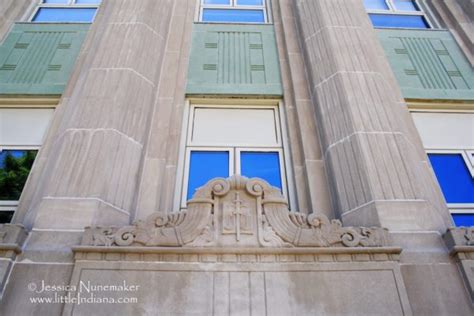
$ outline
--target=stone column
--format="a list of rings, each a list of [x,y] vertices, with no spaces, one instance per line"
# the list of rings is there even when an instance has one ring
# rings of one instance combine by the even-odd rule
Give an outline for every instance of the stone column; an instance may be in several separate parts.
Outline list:
[[[451,220],[441,193],[437,185],[420,140],[396,82],[363,6],[362,0],[303,0],[295,1],[312,100],[316,113],[322,146],[330,183],[333,205],[346,225],[383,226],[393,230],[432,230],[445,231]]]
[[[455,37],[457,42],[465,54],[472,66],[474,66],[474,45],[472,44],[474,41],[474,4],[472,0],[429,0],[428,4],[439,20],[443,22],[442,25],[450,30],[452,35]]]
[[[150,119],[161,73],[162,61],[175,2],[171,0],[104,0],[83,48],[83,52],[66,91],[49,134],[33,169],[33,178],[28,183],[19,208],[20,212],[15,217],[15,222],[24,222],[26,226],[41,229],[81,229],[89,225],[128,225],[135,202],[144,149],[151,123]]]
[[[21,17],[28,13],[28,7],[34,8],[32,7],[37,4],[38,1],[32,0],[2,0],[0,3],[0,42],[8,32],[10,28],[12,23],[19,21]]]

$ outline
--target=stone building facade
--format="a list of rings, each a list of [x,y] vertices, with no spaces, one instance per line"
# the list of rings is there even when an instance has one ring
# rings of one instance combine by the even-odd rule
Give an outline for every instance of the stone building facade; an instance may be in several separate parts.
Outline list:
[[[9,161],[25,162],[25,151],[39,151],[18,202],[15,197],[0,200],[0,211],[14,218],[0,227],[0,314],[9,315],[121,315],[472,315],[474,298],[474,98],[472,1],[326,0],[5,0],[0,3],[0,156],[0,167],[6,170]]]

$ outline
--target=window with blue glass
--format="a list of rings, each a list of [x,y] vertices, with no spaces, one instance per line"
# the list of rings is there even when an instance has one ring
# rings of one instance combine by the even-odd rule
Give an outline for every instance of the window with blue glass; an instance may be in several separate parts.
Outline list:
[[[281,190],[283,194],[287,196],[286,174],[278,106],[206,106],[196,105],[191,107],[189,116],[182,191],[181,207],[186,207],[186,201],[192,198],[197,189],[203,186],[212,179],[218,177],[226,178],[235,174],[239,174],[250,178],[257,177],[265,180],[271,185]]]
[[[282,189],[281,167],[280,158],[280,153],[276,151],[263,152],[255,151],[239,151],[240,165],[240,173],[245,176],[250,178],[257,177],[266,180],[271,185],[280,189]]]
[[[265,23],[269,22],[268,16],[267,3],[268,0],[201,0],[200,13],[200,17],[199,21],[213,23]]]
[[[433,152],[428,154],[432,166],[445,198],[451,211],[456,226],[474,226],[474,172],[468,152],[462,151],[456,152]]]
[[[92,23],[93,21],[99,6],[102,0],[40,0],[39,5],[31,18],[31,22],[44,23]]]
[[[187,200],[191,199],[196,190],[206,184],[210,180],[218,177],[227,178],[230,173],[229,166],[230,168],[230,155],[229,151],[192,150],[194,151],[190,151],[189,164],[189,173],[187,189]]]
[[[373,26],[377,28],[403,28],[426,29],[430,28],[430,25],[420,5],[414,0],[364,0],[364,5],[368,13]]]

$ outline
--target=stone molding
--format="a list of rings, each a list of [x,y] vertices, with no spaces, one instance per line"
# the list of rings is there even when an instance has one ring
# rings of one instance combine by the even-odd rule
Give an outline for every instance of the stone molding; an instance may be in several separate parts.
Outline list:
[[[73,248],[76,261],[129,261],[152,262],[178,262],[182,263],[191,262],[195,262],[210,263],[214,262],[233,263],[292,263],[296,262],[307,263],[357,262],[378,262],[399,261],[402,249],[398,247],[355,248],[248,248],[238,251],[234,248],[181,248],[157,247],[98,247],[78,246]]]
[[[458,227],[454,228],[449,228],[443,237],[446,244],[451,254],[457,263],[469,292],[472,301],[474,304],[474,227]]]
[[[21,252],[23,244],[27,237],[27,233],[23,225],[15,224],[0,224],[0,300],[3,295],[6,283],[12,269],[13,263],[17,255]]]
[[[450,250],[460,249],[460,247],[465,248],[465,246],[474,246],[474,227],[455,227],[449,228],[443,237],[447,245]],[[471,248],[474,250],[474,247]]]
[[[309,215],[289,211],[287,201],[277,188],[271,187],[266,181],[256,178],[249,179],[238,174],[227,179],[215,178],[199,189],[187,204],[187,210],[173,213],[156,212],[143,221],[138,221],[127,227],[86,227],[82,242],[83,246],[111,246],[124,247],[128,246],[165,247],[322,247],[380,247],[388,245],[388,230],[378,227],[343,227],[339,220],[329,220],[326,216],[314,213]]]

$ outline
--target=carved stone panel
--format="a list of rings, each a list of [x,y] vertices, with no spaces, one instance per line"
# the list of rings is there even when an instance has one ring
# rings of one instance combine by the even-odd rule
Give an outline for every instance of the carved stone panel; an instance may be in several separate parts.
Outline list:
[[[271,186],[262,179],[255,178],[249,179],[238,174],[228,179],[218,178],[212,180],[198,190],[192,199],[188,201],[187,210],[173,213],[155,213],[145,220],[137,222],[130,226],[120,228],[114,227],[87,227],[82,245],[103,246],[145,246],[200,247],[204,246],[213,247],[370,247],[387,246],[388,240],[388,230],[378,227],[343,227],[339,220],[330,220],[323,215],[313,213],[309,215],[289,211],[287,201],[278,189]]]

